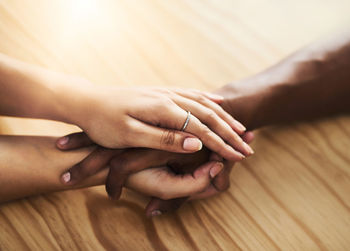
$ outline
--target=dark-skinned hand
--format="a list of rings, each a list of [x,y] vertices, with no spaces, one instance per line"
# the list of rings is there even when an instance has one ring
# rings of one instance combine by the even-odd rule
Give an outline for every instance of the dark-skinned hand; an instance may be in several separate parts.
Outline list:
[[[109,172],[106,181],[106,190],[110,198],[115,199],[119,199],[123,186],[128,186],[131,182],[133,190],[153,196],[146,208],[146,215],[152,216],[178,209],[182,204],[188,200],[207,198],[225,190],[229,187],[229,173],[234,163],[225,160],[205,148],[197,153],[189,154],[185,154],[173,153],[157,150],[137,148],[138,149],[114,150],[96,146],[95,150],[83,160],[74,166],[62,175],[62,181],[67,184],[73,185],[109,166]],[[66,151],[95,145],[85,133],[75,133],[67,136],[70,139],[63,145],[58,141],[56,146],[60,149]],[[250,143],[253,139],[253,135],[250,131],[243,135],[244,142]],[[144,183],[132,181],[142,177]],[[205,175],[205,171],[209,177],[205,179],[199,176],[201,174]],[[222,163],[224,168],[217,164]],[[181,188],[175,188],[181,186]]]

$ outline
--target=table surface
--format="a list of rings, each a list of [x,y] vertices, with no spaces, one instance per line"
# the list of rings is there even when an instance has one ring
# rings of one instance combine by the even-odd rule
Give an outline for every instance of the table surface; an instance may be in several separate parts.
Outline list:
[[[259,132],[253,146],[256,152],[255,156],[237,165],[232,172],[230,189],[215,198],[189,203],[174,214],[148,219],[142,214],[146,199],[132,192],[125,193],[120,203],[116,204],[107,200],[103,187],[98,187],[38,196],[0,205],[0,249],[7,250],[182,250],[319,250],[350,250],[350,118],[342,117],[311,123],[295,124],[283,127],[265,129]],[[100,1],[96,0],[56,1],[0,0],[0,52],[22,60],[55,70],[83,76],[96,83],[113,84],[124,86],[177,86],[212,90],[232,81],[254,74],[273,64],[296,49],[350,21],[349,16],[350,2],[345,0],[295,0],[291,1],[263,0],[246,1],[240,0],[149,1],[145,0]],[[0,118],[0,133],[40,135],[62,135],[75,129],[62,123],[8,118]]]

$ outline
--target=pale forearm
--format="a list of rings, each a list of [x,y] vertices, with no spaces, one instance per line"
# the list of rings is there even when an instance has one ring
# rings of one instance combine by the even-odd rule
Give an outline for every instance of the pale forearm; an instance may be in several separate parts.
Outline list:
[[[0,115],[23,117],[36,118],[55,120],[71,123],[73,122],[70,116],[76,109],[79,101],[77,97],[83,88],[79,88],[80,83],[82,86],[87,83],[75,77],[50,71],[45,69],[22,62],[4,55],[0,53]]]

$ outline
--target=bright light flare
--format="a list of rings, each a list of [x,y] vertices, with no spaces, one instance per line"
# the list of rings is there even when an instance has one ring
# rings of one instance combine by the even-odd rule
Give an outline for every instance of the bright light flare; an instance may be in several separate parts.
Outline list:
[[[101,7],[98,0],[71,0],[70,3],[69,8],[69,12],[67,16],[70,18],[73,23],[80,24],[85,24],[90,23],[91,25],[91,21],[97,21],[101,10]]]

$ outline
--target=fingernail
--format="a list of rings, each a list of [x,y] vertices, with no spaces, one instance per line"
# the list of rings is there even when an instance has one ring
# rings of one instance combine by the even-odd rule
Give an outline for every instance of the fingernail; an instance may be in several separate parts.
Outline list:
[[[155,210],[151,212],[151,215],[152,217],[161,215],[163,213],[159,210]]]
[[[242,125],[239,121],[235,120],[234,119],[234,123],[233,121],[235,127],[239,130],[244,132],[245,130],[246,132],[246,127]]]
[[[63,137],[62,137],[58,140],[58,144],[60,145],[64,145],[68,143],[69,139],[69,137],[65,136]]]
[[[252,148],[246,143],[244,142],[243,144],[246,151],[250,154],[254,154],[254,152]]]
[[[67,172],[62,175],[62,179],[64,183],[68,183],[71,179],[71,175],[70,172]]]
[[[238,154],[241,159],[242,160],[246,158],[247,157],[239,152]]]
[[[195,138],[190,138],[190,137],[185,139],[183,145],[183,149],[187,151],[197,151],[202,149],[202,143],[199,139]]]
[[[217,162],[210,170],[210,177],[212,178],[216,177],[217,174],[220,173],[224,166],[223,163],[219,162]]]

